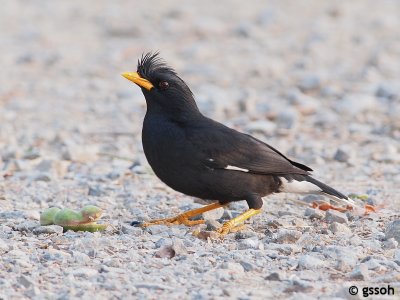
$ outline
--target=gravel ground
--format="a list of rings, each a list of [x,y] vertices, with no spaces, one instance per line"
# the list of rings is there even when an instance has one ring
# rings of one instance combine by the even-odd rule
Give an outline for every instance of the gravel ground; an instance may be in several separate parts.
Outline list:
[[[313,299],[347,299],[349,286],[367,287],[395,287],[400,296],[400,150],[400,5],[398,1],[231,1],[226,3],[211,1],[163,1],[156,4],[149,1],[30,1],[3,1],[0,13],[0,62],[2,69],[0,78],[0,299],[223,299]],[[148,50],[160,50],[163,56],[190,85],[204,113],[230,126],[252,134],[276,147],[294,159],[315,168],[315,177],[346,193],[361,194],[380,209],[366,216],[311,209],[308,203],[322,198],[312,196],[274,195],[265,198],[264,213],[253,218],[243,232],[229,235],[223,240],[203,240],[191,234],[200,228],[154,226],[144,230],[129,226],[130,221],[168,216],[201,205],[200,201],[172,191],[154,176],[143,155],[140,133],[146,104],[139,89],[119,75],[124,71],[134,71],[138,56]],[[39,213],[50,206],[78,209],[87,204],[94,204],[106,210],[103,219],[112,225],[105,233],[60,232],[60,227],[39,227]],[[210,228],[243,211],[246,203],[236,203],[225,209],[206,216]]]

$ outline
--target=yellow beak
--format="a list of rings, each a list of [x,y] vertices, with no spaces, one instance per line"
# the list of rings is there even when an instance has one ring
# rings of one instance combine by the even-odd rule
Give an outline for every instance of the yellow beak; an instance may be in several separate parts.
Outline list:
[[[126,73],[122,73],[122,76],[133,82],[141,87],[142,87],[149,91],[154,87],[152,83],[149,81],[143,78],[136,72],[124,72]]]

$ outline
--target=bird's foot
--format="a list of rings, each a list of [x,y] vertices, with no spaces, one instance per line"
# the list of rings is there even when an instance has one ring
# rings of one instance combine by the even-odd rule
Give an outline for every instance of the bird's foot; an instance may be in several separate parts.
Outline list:
[[[236,232],[242,229],[243,229],[244,225],[243,222],[253,216],[259,214],[263,210],[259,209],[250,209],[238,216],[230,220],[225,223],[218,229],[215,231],[221,235],[225,235],[231,232]]]
[[[206,223],[204,220],[190,220],[190,218],[211,210],[219,208],[225,206],[218,203],[213,203],[197,209],[191,210],[178,215],[174,217],[162,219],[153,220],[148,222],[143,223],[132,221],[131,225],[135,226],[146,227],[153,225],[168,225],[166,226],[174,225],[178,225],[182,224],[188,226],[192,226]]]

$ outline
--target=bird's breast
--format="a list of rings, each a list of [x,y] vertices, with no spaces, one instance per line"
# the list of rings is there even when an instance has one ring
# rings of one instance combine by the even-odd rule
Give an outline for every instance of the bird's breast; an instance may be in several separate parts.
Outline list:
[[[176,182],[182,182],[181,177],[189,170],[193,170],[189,166],[193,167],[194,161],[190,154],[194,151],[188,151],[190,147],[186,139],[184,128],[183,128],[171,121],[161,118],[146,116],[143,126],[142,135],[142,140],[144,152],[149,163],[156,175],[164,182],[171,186],[176,184]]]

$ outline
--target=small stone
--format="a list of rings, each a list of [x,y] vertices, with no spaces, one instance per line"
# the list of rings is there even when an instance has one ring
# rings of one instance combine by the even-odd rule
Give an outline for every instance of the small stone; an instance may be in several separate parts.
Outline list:
[[[398,250],[396,250],[394,254],[394,260],[399,266],[400,264],[400,249]]]
[[[6,150],[1,153],[1,158],[3,161],[4,162],[8,162],[8,161],[16,158],[16,151],[12,150]]]
[[[26,294],[30,296],[28,297],[36,297],[40,296],[41,292],[39,288],[36,286],[32,286],[29,290],[28,289]]]
[[[321,201],[322,197],[318,195],[317,195],[309,194],[311,195],[307,195],[302,198],[302,202],[303,201],[307,203],[311,203],[317,201]]]
[[[306,293],[312,291],[314,287],[311,285],[306,281],[298,279],[294,279],[290,281],[291,285],[283,291],[286,293],[295,293],[299,294],[302,293]],[[298,295],[295,299],[299,299]]]
[[[272,281],[280,281],[282,280],[280,274],[276,272],[272,272],[274,273],[271,273],[265,277],[265,280]]]
[[[40,173],[37,173],[31,176],[30,179],[32,181],[42,181],[47,182],[51,181],[51,176],[49,174],[45,173],[44,173],[38,172]]]
[[[329,225],[329,230],[333,233],[350,233],[352,232],[350,228],[347,226],[343,224],[335,222],[333,222],[333,223]]]
[[[188,253],[188,252],[182,240],[177,238],[173,238],[172,243],[172,248],[175,252],[176,255],[184,255]]]
[[[90,196],[94,196],[98,197],[102,195],[103,194],[103,190],[98,186],[93,186],[95,187],[89,187],[88,194]]]
[[[52,170],[53,166],[53,161],[51,160],[42,160],[35,168],[35,170],[42,172],[50,172]]]
[[[300,269],[309,269],[313,270],[314,269],[318,269],[326,266],[326,262],[322,260],[317,257],[310,255],[305,255],[301,256],[298,262],[298,265]]]
[[[332,223],[334,222],[342,224],[344,223],[348,223],[348,219],[346,215],[346,214],[340,212],[335,210],[328,210],[326,213],[325,217],[325,221],[328,223]]]
[[[9,247],[1,237],[0,240],[0,255],[4,254],[5,253],[9,250]]]
[[[238,246],[238,250],[255,249],[257,250],[261,248],[260,247],[261,245],[263,249],[264,248],[263,246],[258,239],[250,238],[246,238],[248,239],[244,239],[239,242],[237,248]]]
[[[354,116],[358,115],[366,111],[371,111],[377,108],[377,102],[374,96],[366,94],[360,94],[354,93],[337,101],[335,105],[336,109],[339,113],[346,114]]]
[[[200,239],[205,240],[209,240],[207,239],[214,240],[215,240],[219,238],[220,236],[217,232],[213,231],[207,231],[204,230],[194,233],[193,234]]]
[[[155,254],[155,256],[158,258],[172,258],[176,255],[175,251],[172,246],[173,245],[168,245],[161,247]]]
[[[245,272],[249,272],[255,270],[256,268],[256,266],[254,264],[247,261],[242,260],[241,262],[240,260],[240,263],[245,271]]]
[[[302,234],[301,232],[296,230],[291,230],[282,228],[280,229],[279,229],[277,233],[276,242],[280,244],[292,244],[296,242],[301,236]]]
[[[365,264],[361,264],[361,265],[355,267],[351,273],[349,275],[350,278],[354,280],[362,280],[364,281],[369,279],[369,272],[368,268]]]
[[[221,219],[224,213],[224,208],[221,207],[216,209],[202,213],[203,219],[207,221],[208,220],[216,220]]]
[[[172,242],[171,239],[162,238],[160,239],[159,240],[155,242],[155,246],[156,248],[160,248],[166,246],[172,246]]]
[[[30,232],[36,228],[40,225],[36,222],[34,221],[26,221],[19,224],[15,227],[15,230],[22,232]]]
[[[245,128],[245,130],[251,133],[262,133],[273,134],[276,129],[276,124],[270,121],[266,120],[261,120],[257,121],[254,121],[249,123]]]
[[[315,208],[308,208],[310,207],[306,208],[305,213],[304,211],[304,216],[309,217],[311,219],[322,219],[324,216],[323,212],[319,210],[313,209]]]
[[[73,251],[72,254],[75,261],[77,263],[82,265],[85,264],[90,261],[90,257],[86,254],[81,252],[75,251]]]
[[[385,236],[387,240],[394,238],[399,244],[400,242],[400,220],[395,220],[388,224],[388,225],[385,232]]]
[[[17,279],[19,283],[25,287],[26,288],[28,288],[33,284],[31,280],[25,276],[23,275],[21,276]]]
[[[383,242],[383,245],[385,249],[395,249],[397,248],[399,244],[394,238],[392,238],[388,239],[389,240]]]
[[[99,272],[95,269],[84,267],[83,268],[79,268],[75,269],[75,268],[69,271],[69,274],[71,274],[76,277],[78,277],[89,278],[97,275],[98,273]]]
[[[382,267],[378,260],[373,258],[372,258],[362,264],[367,266],[368,270],[381,271]]]
[[[343,150],[339,148],[334,155],[333,159],[340,162],[348,162],[348,161],[350,157],[350,155],[346,152]]]
[[[242,273],[244,272],[244,268],[243,267],[240,263],[232,262],[225,262],[219,267],[222,269],[227,269],[235,273]]]
[[[285,255],[290,255],[296,253],[298,253],[302,251],[302,247],[299,246],[295,244],[285,244],[267,243],[269,244],[264,244],[265,249],[270,250],[277,250]]]
[[[143,229],[139,227],[135,227],[128,224],[123,224],[121,227],[121,231],[122,233],[134,236],[139,236],[143,235]]]
[[[291,129],[295,126],[298,119],[298,114],[296,110],[294,109],[287,109],[283,111],[282,111],[277,115],[276,122],[277,123],[279,128],[287,129]]]
[[[33,233],[37,235],[42,234],[62,234],[63,232],[63,227],[62,227],[58,225],[50,225],[48,226],[40,226],[33,229]]]
[[[355,250],[354,252],[354,248],[350,248],[339,246],[329,246],[327,247],[321,251],[323,255],[331,259],[329,260],[336,263],[335,268],[343,272],[348,272],[353,269],[356,265],[358,261],[357,255]]]
[[[242,230],[235,233],[235,239],[237,240],[253,238],[257,238],[257,233],[253,231],[249,230]]]
[[[207,231],[214,231],[221,227],[223,225],[217,221],[213,219],[207,219],[205,223],[207,227],[206,228]]]
[[[25,159],[29,160],[33,160],[39,157],[40,157],[39,151],[36,149],[31,149],[29,150],[23,154],[22,158]]]
[[[150,234],[155,235],[159,234],[163,232],[169,231],[170,228],[168,226],[164,225],[154,225],[147,227],[145,230],[149,232]]]
[[[298,84],[299,89],[304,92],[307,92],[321,88],[320,87],[320,80],[316,75],[312,74],[308,74],[308,75],[303,76]]]
[[[390,99],[392,99],[396,98],[397,94],[394,88],[393,87],[386,84],[381,84],[377,89],[375,95],[378,97]]]

